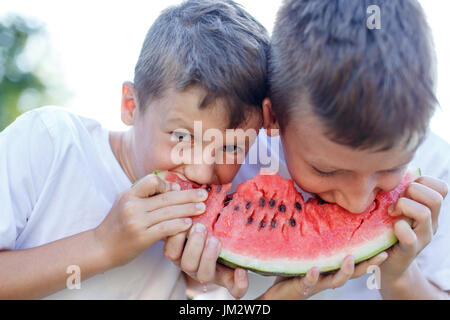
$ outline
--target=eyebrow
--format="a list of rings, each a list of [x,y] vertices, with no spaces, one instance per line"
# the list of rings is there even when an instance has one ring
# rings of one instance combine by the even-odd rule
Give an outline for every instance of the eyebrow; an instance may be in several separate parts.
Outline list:
[[[193,132],[194,131],[192,125],[187,123],[184,119],[178,116],[177,117],[171,118],[168,119],[166,123],[167,126],[172,126],[177,128],[174,129],[178,129],[183,128],[187,129],[191,132]]]

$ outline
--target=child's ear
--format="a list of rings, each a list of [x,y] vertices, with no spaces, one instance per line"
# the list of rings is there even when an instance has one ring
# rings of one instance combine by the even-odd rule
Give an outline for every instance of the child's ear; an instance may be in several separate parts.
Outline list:
[[[121,112],[121,118],[124,124],[129,125],[129,126],[133,125],[136,117],[137,107],[137,101],[134,86],[132,82],[123,82],[122,89]]]
[[[273,111],[271,102],[270,98],[265,98],[263,101],[262,105],[263,109],[263,126],[266,130],[268,136],[275,136],[279,135],[279,124],[274,112]]]

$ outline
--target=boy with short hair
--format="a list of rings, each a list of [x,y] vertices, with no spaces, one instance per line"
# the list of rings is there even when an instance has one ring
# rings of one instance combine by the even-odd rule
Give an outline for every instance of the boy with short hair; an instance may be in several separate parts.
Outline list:
[[[270,139],[262,130],[253,148],[269,145],[271,139],[280,139],[283,149],[279,154],[279,174],[293,179],[302,190],[315,194],[330,203],[336,203],[355,214],[362,212],[371,204],[378,192],[392,190],[401,180],[409,163],[421,168],[423,173],[438,177],[422,176],[410,185],[406,193],[392,209],[391,215],[402,215],[413,220],[412,227],[403,219],[395,223],[395,233],[400,241],[395,246],[367,261],[356,265],[351,254],[345,258],[340,270],[330,275],[320,275],[316,268],[312,268],[305,277],[269,279],[251,275],[251,280],[259,283],[260,290],[251,289],[245,298],[284,299],[322,298],[329,299],[429,299],[448,298],[450,287],[450,259],[447,253],[450,240],[449,200],[443,201],[448,191],[450,159],[450,146],[432,134],[427,134],[429,122],[436,106],[435,89],[435,64],[430,33],[418,1],[328,1],[286,0],[279,11],[273,32],[269,68],[270,98],[263,101],[264,126]],[[379,5],[381,18],[381,29],[367,29],[367,9],[373,5]],[[379,277],[380,290],[371,290],[364,275],[370,265],[380,265]],[[237,184],[256,175],[261,168],[245,162],[233,182]],[[279,129],[280,136],[276,138],[273,129]],[[277,150],[271,150],[272,157],[278,155]]]
[[[450,180],[448,172],[450,147],[431,134],[427,135],[429,122],[437,103],[435,96],[435,60],[430,32],[420,5],[415,0],[393,1],[318,1],[288,0],[283,5],[278,14],[272,37],[271,61],[269,65],[270,99],[263,104],[266,130],[270,136],[272,128],[279,129],[284,152],[280,155],[280,164],[303,190],[316,194],[325,201],[338,204],[356,215],[366,209],[378,192],[392,190],[401,180],[410,161],[420,167],[425,174],[432,174],[438,178],[423,176],[416,180],[392,209],[391,215],[402,215],[413,220],[412,227],[403,219],[395,223],[395,233],[400,243],[376,257],[385,261],[380,266],[380,290],[369,290],[364,279],[346,281],[367,273],[367,265],[355,265],[351,256],[346,258],[338,274],[325,276],[312,269],[305,278],[278,282],[262,296],[270,299],[272,294],[279,294],[288,287],[298,288],[297,294],[287,293],[284,298],[306,298],[323,291],[318,297],[349,299],[379,298],[388,299],[427,299],[448,298],[450,287],[450,260],[445,253],[450,242],[448,216],[448,200],[444,202]],[[369,17],[367,9],[375,4],[380,8],[381,29],[368,29],[366,21]],[[433,151],[433,156],[440,152],[439,157],[434,158],[428,153],[433,142],[438,151]],[[442,210],[441,229],[436,235],[440,210]]]
[[[168,183],[151,174],[155,169],[175,171],[198,183],[228,183],[239,169],[239,164],[175,163],[170,155],[175,145],[197,143],[209,148],[212,157],[226,153],[232,158],[247,151],[237,147],[238,142],[191,141],[193,122],[202,121],[203,129],[251,128],[258,131],[262,124],[261,103],[266,96],[267,82],[266,65],[269,41],[266,30],[235,2],[224,0],[190,0],[164,10],[149,30],[136,66],[134,83],[124,83],[121,109],[123,122],[132,127],[127,132],[108,132],[96,121],[77,116],[59,108],[48,107],[26,112],[0,134],[0,200],[2,207],[0,214],[0,298],[107,299],[186,299],[185,282],[180,270],[164,257],[162,240],[171,235],[183,235],[193,225],[190,216],[201,214],[205,209],[206,192],[201,190],[180,191],[180,186]],[[246,286],[246,272],[222,268],[216,279],[238,297]],[[214,277],[219,245],[217,239],[209,238],[202,259],[201,271],[208,279]]]

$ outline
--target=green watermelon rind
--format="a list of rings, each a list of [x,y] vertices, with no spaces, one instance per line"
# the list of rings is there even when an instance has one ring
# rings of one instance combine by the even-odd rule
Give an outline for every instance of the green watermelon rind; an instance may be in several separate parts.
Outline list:
[[[277,259],[269,261],[261,261],[257,258],[237,255],[222,248],[219,258],[219,262],[231,268],[241,267],[262,275],[269,276],[277,275],[280,276],[300,276],[305,274],[313,267],[318,267],[321,274],[339,269],[344,258],[352,252],[355,259],[355,264],[369,259],[392,246],[399,241],[395,236],[392,229],[387,229],[378,237],[364,244],[359,247],[347,248],[346,251],[327,257],[311,259],[310,261],[306,260],[297,260],[291,259],[288,261],[281,259]],[[373,246],[369,250],[367,246]]]

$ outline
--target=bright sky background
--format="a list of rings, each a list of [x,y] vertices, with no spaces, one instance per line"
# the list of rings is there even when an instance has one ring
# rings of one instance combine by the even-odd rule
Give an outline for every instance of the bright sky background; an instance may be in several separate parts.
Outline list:
[[[9,12],[13,12],[42,21],[45,25],[51,41],[52,48],[55,53],[52,62],[60,66],[63,72],[61,79],[72,93],[72,98],[64,105],[76,112],[98,120],[107,128],[113,130],[127,129],[120,121],[121,86],[124,81],[133,79],[133,72],[143,40],[148,29],[161,10],[169,5],[179,3],[179,0],[130,0],[126,1],[108,0],[87,0],[67,1],[45,0],[15,0],[1,2],[0,9],[0,17]],[[438,59],[438,98],[444,112],[438,111],[431,124],[431,129],[450,142],[450,43],[448,39],[448,13],[450,9],[450,0],[421,0],[433,32]],[[258,0],[237,0],[271,32],[280,0],[262,1]]]

